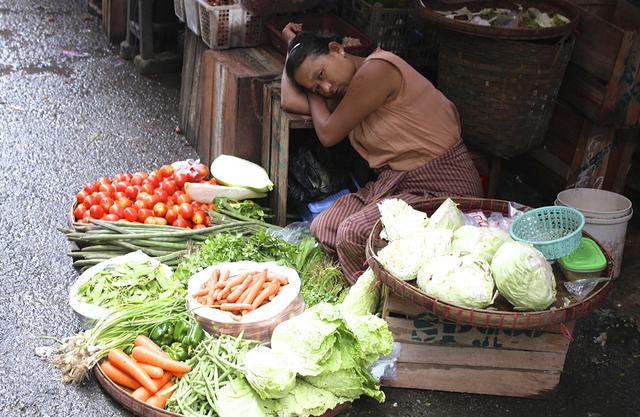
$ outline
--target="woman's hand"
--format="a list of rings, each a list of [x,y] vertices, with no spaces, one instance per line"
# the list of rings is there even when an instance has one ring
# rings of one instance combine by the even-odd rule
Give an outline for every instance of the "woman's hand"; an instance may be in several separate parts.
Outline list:
[[[302,31],[302,23],[289,22],[283,29],[282,32],[283,36],[288,44],[296,35],[298,33]]]

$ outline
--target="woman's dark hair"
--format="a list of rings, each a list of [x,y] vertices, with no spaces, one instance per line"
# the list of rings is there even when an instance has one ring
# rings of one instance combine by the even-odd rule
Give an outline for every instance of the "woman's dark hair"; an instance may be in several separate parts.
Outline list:
[[[312,56],[328,54],[330,52],[328,44],[333,41],[340,43],[342,39],[339,35],[333,34],[317,33],[306,31],[301,31],[289,42],[287,58],[285,65],[286,73],[291,80],[295,83],[294,74],[297,69],[307,57]]]

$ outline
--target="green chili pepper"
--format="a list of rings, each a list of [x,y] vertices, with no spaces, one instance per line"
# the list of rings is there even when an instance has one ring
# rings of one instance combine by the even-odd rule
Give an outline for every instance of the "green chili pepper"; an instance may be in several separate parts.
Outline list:
[[[173,337],[174,341],[181,342],[188,333],[190,328],[190,324],[186,321],[185,320],[181,320],[176,322],[174,326]]]
[[[168,346],[163,346],[162,349],[173,359],[177,361],[183,361],[188,359],[188,349],[179,342],[175,342]]]
[[[204,333],[202,327],[197,323],[193,323],[189,329],[187,334],[182,340],[182,344],[187,347],[191,347],[194,348],[202,341],[204,337]]]
[[[154,327],[149,336],[154,342],[161,346],[164,345],[170,345],[173,341],[173,335],[174,327],[171,323],[167,322],[163,322]]]

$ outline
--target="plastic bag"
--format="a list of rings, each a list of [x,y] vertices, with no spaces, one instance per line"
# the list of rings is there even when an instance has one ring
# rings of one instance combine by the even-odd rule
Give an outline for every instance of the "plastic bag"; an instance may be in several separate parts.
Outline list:
[[[305,221],[299,222],[294,222],[279,230],[273,230],[271,233],[272,236],[280,238],[291,244],[296,244],[303,240],[304,238],[312,236],[310,230],[310,223]]]
[[[401,344],[397,342],[394,342],[392,352],[388,355],[380,358],[370,366],[369,370],[374,377],[378,380],[382,378],[389,379],[395,378],[397,372],[396,363],[399,357],[401,350]]]
[[[351,184],[350,174],[345,167],[349,165],[341,161],[340,152],[322,147],[318,142],[313,144],[301,144],[290,159],[288,181],[288,198],[295,203],[299,204],[319,200],[344,188],[348,188]]]
[[[564,282],[565,288],[579,301],[580,301],[587,297],[595,288],[599,283],[604,282],[609,280],[609,278],[603,277],[597,278],[589,278],[581,279],[573,281],[568,281]]]

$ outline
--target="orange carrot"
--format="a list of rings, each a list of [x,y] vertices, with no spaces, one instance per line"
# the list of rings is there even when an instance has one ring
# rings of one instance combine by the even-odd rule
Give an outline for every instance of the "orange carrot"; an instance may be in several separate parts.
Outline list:
[[[163,369],[155,366],[143,363],[138,363],[139,366],[153,379],[159,379],[163,377],[164,371]]]
[[[158,390],[157,386],[146,372],[124,352],[119,349],[112,349],[108,355],[109,361],[116,367],[130,376],[137,381],[150,392],[154,393]],[[140,347],[135,347],[134,350],[139,349],[145,349]],[[160,356],[157,352],[156,355]]]
[[[153,379],[153,380],[159,388],[160,387],[161,387],[171,380],[174,375],[172,372],[164,372],[161,378],[157,379]]]
[[[139,335],[134,341],[134,346],[142,346],[150,349],[155,351],[159,353],[166,358],[171,358],[167,353],[163,351],[161,347],[157,345],[154,341],[147,337],[143,335]]]
[[[261,274],[261,275],[255,283],[250,287],[250,291],[247,295],[244,300],[244,303],[248,304],[252,304],[254,300],[262,288],[263,284],[267,281],[266,280],[265,274]]]
[[[133,350],[132,354],[135,359],[141,362],[157,366],[165,370],[173,372],[189,372],[192,367],[184,363],[169,359],[160,354],[159,353],[141,346],[136,346]]]
[[[269,275],[267,279],[270,281],[277,280],[279,280],[281,285],[285,285],[288,284],[288,279],[286,276],[282,275],[275,274],[273,275]]]
[[[194,298],[206,295],[214,288],[212,287],[204,287],[204,288],[193,293],[192,296]]]
[[[141,386],[135,390],[131,395],[134,398],[143,402],[150,398],[153,394],[150,392],[145,388]]]
[[[258,308],[261,304],[266,301],[270,295],[276,294],[280,286],[280,281],[276,280],[271,283],[267,288],[263,289],[257,297],[253,300],[252,305],[254,309]]]
[[[250,304],[227,303],[226,303],[222,304],[221,304],[220,308],[222,311],[239,312],[243,311],[244,310],[253,310],[253,306]]]
[[[234,278],[227,281],[224,288],[221,292],[218,293],[217,299],[220,299],[228,296],[234,286],[239,285],[245,281],[250,274],[251,273],[247,273],[236,276],[235,278]]]
[[[228,295],[227,300],[230,302],[236,302],[238,299],[242,294],[249,286],[253,280],[253,276],[249,275],[240,285],[236,286],[234,290]]]
[[[109,361],[105,361],[99,365],[104,374],[111,380],[116,383],[123,386],[134,390],[140,387],[140,383],[135,380],[128,375],[112,365]]]
[[[167,392],[168,393],[163,392],[170,388],[174,385],[174,381],[169,381],[159,390],[157,394],[150,398],[146,402],[147,404],[153,406],[163,409],[165,408],[167,400],[172,396],[174,390]]]

